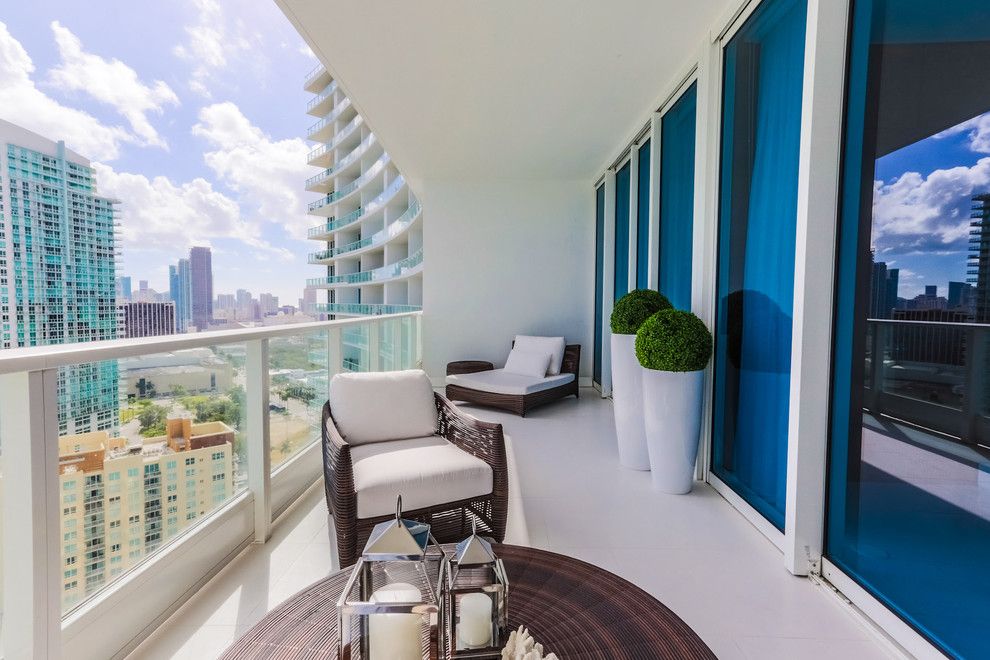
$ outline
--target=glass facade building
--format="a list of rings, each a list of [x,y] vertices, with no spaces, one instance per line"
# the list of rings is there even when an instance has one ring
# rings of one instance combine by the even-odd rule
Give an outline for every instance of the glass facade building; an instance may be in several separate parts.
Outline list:
[[[115,201],[97,195],[96,182],[88,160],[57,143],[0,120],[0,264],[0,349],[113,339],[117,337]],[[76,433],[117,428],[119,423],[117,370],[114,361],[63,367],[58,374],[59,427],[62,432]]]

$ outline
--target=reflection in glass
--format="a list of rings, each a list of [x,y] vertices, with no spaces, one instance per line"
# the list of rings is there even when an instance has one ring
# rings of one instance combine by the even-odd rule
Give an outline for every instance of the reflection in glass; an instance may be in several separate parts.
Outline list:
[[[784,527],[795,230],[806,7],[802,0],[772,0],[763,2],[725,47],[717,292],[713,448],[712,471],[779,529]]]
[[[839,254],[826,551],[828,558],[951,656],[986,657],[985,623],[990,615],[990,577],[984,563],[990,552],[990,425],[987,406],[990,334],[990,80],[985,63],[990,55],[990,33],[984,1],[960,0],[932,3],[919,0],[855,1],[853,14]]]
[[[631,170],[630,163],[626,162],[616,173],[615,177],[616,187],[615,212],[614,281],[614,301],[617,301],[628,292],[630,256],[629,252],[630,230],[630,182]]]
[[[270,380],[269,417],[271,452],[271,466],[273,470],[297,453],[320,438],[320,413],[328,391],[328,333],[324,329],[304,335],[273,338],[269,340],[269,376]]]
[[[661,119],[660,214],[659,257],[659,289],[677,309],[691,309],[691,299],[694,198],[695,141],[697,85],[693,83]]]

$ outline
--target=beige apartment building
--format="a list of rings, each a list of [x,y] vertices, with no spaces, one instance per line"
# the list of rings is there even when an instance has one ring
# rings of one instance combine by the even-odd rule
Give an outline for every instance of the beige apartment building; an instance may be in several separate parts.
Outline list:
[[[166,425],[166,435],[146,438],[135,443],[100,431],[61,437],[59,447],[59,474],[62,509],[61,522],[63,566],[63,609],[67,610],[103,585],[107,581],[129,569],[162,544],[227,500],[233,492],[233,457],[234,431],[222,422],[194,423],[189,419],[168,419]]]

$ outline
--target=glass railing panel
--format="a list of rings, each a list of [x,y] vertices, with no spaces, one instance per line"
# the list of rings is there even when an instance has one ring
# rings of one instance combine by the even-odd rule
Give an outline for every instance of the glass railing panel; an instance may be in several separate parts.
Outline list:
[[[370,370],[370,358],[369,347],[370,329],[367,324],[348,326],[341,330],[341,354],[342,358],[341,371],[364,372]]]
[[[328,382],[328,333],[325,329],[301,335],[272,338],[269,342],[269,375],[270,379],[269,420],[271,451],[271,466],[273,470],[300,451],[319,440],[321,407],[326,399]]]
[[[60,587],[63,612],[68,612],[100,592],[193,527],[246,487],[244,344],[230,344],[79,365],[60,375],[59,394],[65,411],[60,422],[58,486],[61,509],[60,528]]]

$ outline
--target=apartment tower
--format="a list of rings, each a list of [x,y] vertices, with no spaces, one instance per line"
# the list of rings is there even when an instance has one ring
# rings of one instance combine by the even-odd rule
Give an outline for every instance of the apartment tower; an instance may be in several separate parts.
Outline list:
[[[95,177],[88,160],[64,145],[0,119],[0,348],[8,348],[106,340],[117,338],[115,201],[97,195]],[[117,362],[105,361],[62,368],[59,372],[58,422],[61,433],[76,433],[117,428],[119,422]]]

